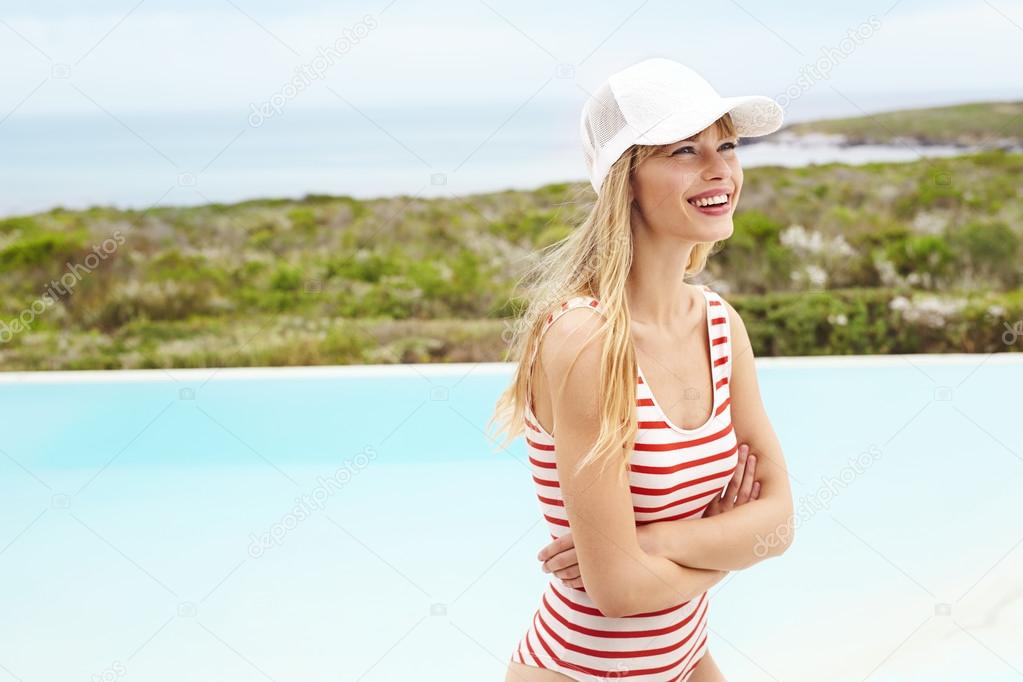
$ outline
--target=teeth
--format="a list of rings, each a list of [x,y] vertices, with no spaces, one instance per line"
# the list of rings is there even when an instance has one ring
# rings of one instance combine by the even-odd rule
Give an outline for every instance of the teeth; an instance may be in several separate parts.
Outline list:
[[[690,200],[690,203],[696,206],[700,207],[712,205],[722,204],[727,202],[728,196],[724,194],[695,200]]]

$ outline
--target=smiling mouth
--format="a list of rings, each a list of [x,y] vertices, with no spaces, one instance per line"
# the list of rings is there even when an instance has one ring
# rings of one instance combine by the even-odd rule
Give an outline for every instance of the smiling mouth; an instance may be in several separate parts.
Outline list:
[[[691,199],[687,200],[690,205],[699,208],[708,208],[728,206],[730,204],[732,195],[729,193],[723,193],[721,194],[709,197],[705,197],[695,200]]]

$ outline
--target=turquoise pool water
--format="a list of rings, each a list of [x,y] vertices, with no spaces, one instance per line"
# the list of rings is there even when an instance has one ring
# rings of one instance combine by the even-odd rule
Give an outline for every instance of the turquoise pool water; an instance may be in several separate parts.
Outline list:
[[[0,679],[47,680],[503,680],[505,663],[535,610],[545,579],[534,556],[547,539],[519,438],[507,452],[494,451],[483,432],[495,399],[510,378],[511,365],[496,363],[431,366],[10,374],[0,376],[0,500]],[[710,648],[731,680],[1011,680],[1023,675],[1023,551],[1018,501],[1023,480],[1023,430],[1018,391],[1023,382],[1023,355],[865,358],[760,359],[761,391],[789,463],[800,526],[787,554],[730,576],[711,591]]]

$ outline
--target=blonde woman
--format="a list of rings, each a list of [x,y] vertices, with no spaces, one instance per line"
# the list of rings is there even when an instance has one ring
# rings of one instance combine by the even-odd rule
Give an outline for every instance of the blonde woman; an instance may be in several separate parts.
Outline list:
[[[543,257],[531,274],[529,303],[513,346],[520,363],[512,385],[499,399],[495,416],[503,416],[509,440],[523,431],[539,504],[553,541],[537,555],[551,578],[509,661],[506,679],[527,682],[632,678],[644,682],[725,680],[708,648],[708,590],[730,573],[786,551],[792,540],[792,500],[783,453],[760,398],[752,348],[741,317],[718,293],[685,280],[703,270],[712,247],[732,235],[732,215],[741,194],[743,175],[736,149],[739,137],[765,135],[781,127],[782,111],[776,102],[763,96],[721,97],[701,76],[675,61],[652,57],[612,75],[584,106],[581,123],[587,169],[598,198],[584,223]]]

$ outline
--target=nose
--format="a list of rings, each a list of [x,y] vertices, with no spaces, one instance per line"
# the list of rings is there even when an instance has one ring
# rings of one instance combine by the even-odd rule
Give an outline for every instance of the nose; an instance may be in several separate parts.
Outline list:
[[[730,165],[720,152],[714,151],[707,158],[707,162],[703,171],[703,178],[708,181],[731,178],[732,174],[732,170]]]

